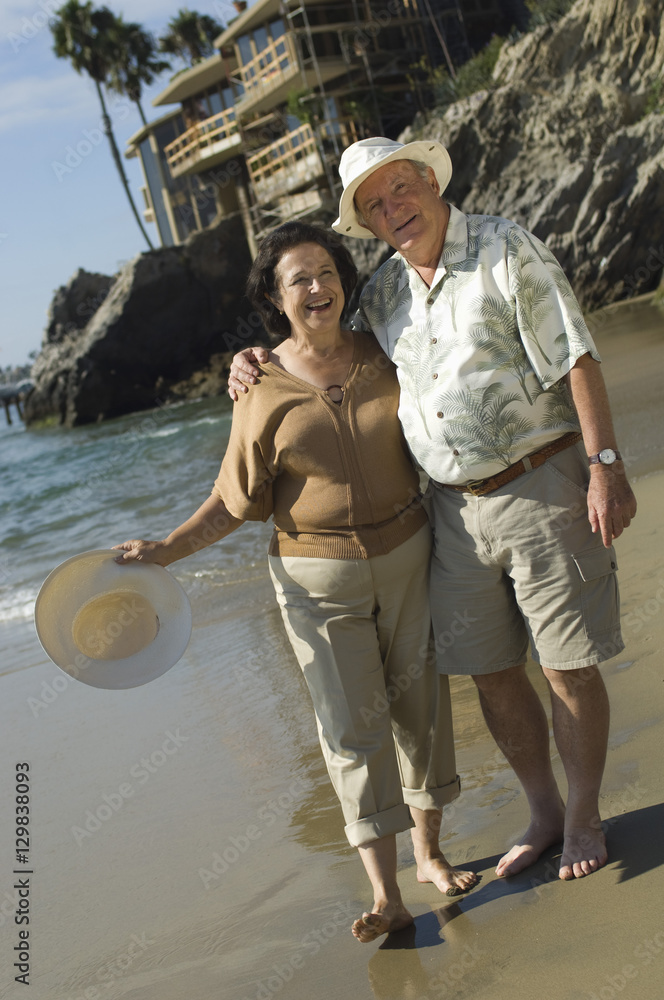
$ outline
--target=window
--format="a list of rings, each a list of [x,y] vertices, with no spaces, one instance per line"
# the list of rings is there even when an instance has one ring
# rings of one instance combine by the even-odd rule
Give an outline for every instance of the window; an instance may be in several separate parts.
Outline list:
[[[253,36],[255,48],[257,54],[264,50],[268,45],[268,41],[267,28],[265,26],[254,29]]]

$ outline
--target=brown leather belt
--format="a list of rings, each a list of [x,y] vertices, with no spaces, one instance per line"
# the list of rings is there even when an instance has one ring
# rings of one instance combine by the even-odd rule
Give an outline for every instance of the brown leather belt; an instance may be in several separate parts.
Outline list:
[[[525,457],[494,476],[481,480],[472,481],[461,485],[443,484],[435,483],[440,487],[461,492],[468,492],[475,496],[481,496],[497,490],[525,473],[544,464],[550,457],[580,441],[582,437],[581,432],[570,432],[535,452]]]

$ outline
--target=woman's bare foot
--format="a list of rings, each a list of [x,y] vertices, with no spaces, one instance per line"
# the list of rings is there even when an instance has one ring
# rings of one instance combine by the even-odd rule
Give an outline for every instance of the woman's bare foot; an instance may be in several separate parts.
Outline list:
[[[563,837],[563,815],[558,821],[545,823],[531,822],[520,842],[513,847],[500,860],[496,868],[496,873],[500,878],[515,875],[536,862],[542,853],[551,846],[561,841]]]
[[[602,830],[591,826],[573,828],[565,831],[564,845],[560,865],[559,878],[565,880],[571,880],[575,878],[581,878],[596,871],[606,864],[608,857],[605,838]]]
[[[356,939],[363,943],[371,942],[383,934],[394,932],[405,928],[414,922],[414,918],[402,904],[393,904],[376,901],[374,905],[372,911],[363,913],[362,917],[355,920],[351,929]]]
[[[447,861],[443,855],[439,854],[435,856],[421,860],[417,866],[417,880],[421,883],[433,883],[444,895],[455,896],[472,889],[478,882],[478,876],[472,871],[454,869]]]

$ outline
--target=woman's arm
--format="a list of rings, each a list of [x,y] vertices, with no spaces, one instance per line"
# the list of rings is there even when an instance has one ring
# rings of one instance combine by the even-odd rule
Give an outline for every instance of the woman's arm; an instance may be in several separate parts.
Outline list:
[[[129,540],[112,547],[124,551],[115,561],[121,563],[135,560],[166,566],[173,562],[190,555],[230,534],[244,522],[232,516],[228,511],[223,501],[213,493],[189,519],[168,535],[166,539],[157,541],[137,540]]]

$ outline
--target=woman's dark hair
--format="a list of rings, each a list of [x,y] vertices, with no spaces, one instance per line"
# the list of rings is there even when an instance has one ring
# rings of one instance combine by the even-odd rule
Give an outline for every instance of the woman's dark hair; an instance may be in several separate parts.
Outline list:
[[[259,312],[268,333],[283,336],[290,335],[290,321],[265,296],[277,297],[276,269],[280,260],[287,252],[304,243],[316,243],[327,251],[335,263],[341,282],[346,304],[348,304],[358,280],[357,268],[350,253],[334,232],[301,222],[288,222],[270,233],[261,243],[249,274],[246,290],[247,297]]]

